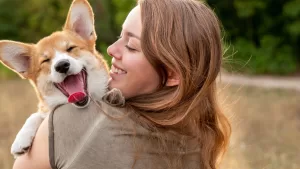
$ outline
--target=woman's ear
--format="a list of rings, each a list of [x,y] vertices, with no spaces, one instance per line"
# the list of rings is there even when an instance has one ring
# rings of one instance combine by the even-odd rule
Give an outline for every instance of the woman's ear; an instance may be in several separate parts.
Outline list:
[[[180,77],[178,73],[174,71],[170,70],[168,70],[168,80],[167,78],[166,86],[172,87],[170,86],[175,86],[179,85],[180,81]]]

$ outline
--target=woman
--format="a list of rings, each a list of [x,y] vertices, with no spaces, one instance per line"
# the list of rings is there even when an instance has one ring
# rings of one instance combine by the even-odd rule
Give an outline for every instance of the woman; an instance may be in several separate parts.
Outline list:
[[[91,104],[85,113],[68,105],[57,108],[42,124],[37,134],[30,152],[16,160],[14,168],[46,169],[51,168],[70,168],[74,169],[85,168],[165,168],[186,168],[215,169],[222,154],[226,149],[230,134],[230,125],[217,104],[216,93],[216,77],[220,71],[222,56],[220,26],[217,18],[211,9],[201,2],[193,0],[140,0],[137,7],[133,9],[125,20],[120,38],[108,48],[108,53],[112,58],[111,78],[108,87],[120,89],[126,100],[125,108],[110,108],[105,103]],[[98,105],[108,114],[99,113]],[[110,118],[121,115],[121,118]]]

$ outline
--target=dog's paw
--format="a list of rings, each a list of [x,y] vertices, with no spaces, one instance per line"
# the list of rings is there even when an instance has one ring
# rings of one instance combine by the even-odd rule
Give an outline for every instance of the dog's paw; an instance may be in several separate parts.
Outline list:
[[[39,127],[43,120],[47,115],[48,114],[42,113],[34,113],[28,118],[23,126],[17,135],[16,138],[13,143],[11,148],[11,152],[14,156],[15,158],[27,152],[30,148],[36,133]]]
[[[113,88],[113,89],[109,91],[103,96],[102,100],[107,103],[114,106],[118,106],[121,107],[125,105],[125,99],[122,94],[120,90],[115,88]]]
[[[27,152],[30,148],[34,138],[34,136],[30,135],[29,136],[27,132],[27,136],[26,134],[22,134],[18,136],[17,137],[13,143],[11,147],[11,154],[16,158],[21,155],[22,155]]]

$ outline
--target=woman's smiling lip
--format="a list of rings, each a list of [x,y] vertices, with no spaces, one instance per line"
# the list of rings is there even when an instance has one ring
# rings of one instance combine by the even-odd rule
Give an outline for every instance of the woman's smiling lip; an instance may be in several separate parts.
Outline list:
[[[113,63],[112,66],[118,69],[125,71],[124,69],[117,65],[118,64]]]
[[[115,81],[114,80],[120,81],[118,80],[123,80],[125,78],[126,74],[126,73],[121,74],[113,72],[114,71],[110,70],[109,75],[111,78],[111,80]]]
[[[126,71],[122,69],[118,66],[115,64],[114,63],[111,67],[110,74],[113,75],[123,75],[128,73]]]

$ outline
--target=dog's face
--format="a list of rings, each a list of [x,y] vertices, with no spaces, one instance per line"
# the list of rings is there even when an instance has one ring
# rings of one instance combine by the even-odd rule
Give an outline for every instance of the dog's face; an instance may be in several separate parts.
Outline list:
[[[89,101],[89,95],[98,99],[102,97],[106,91],[108,78],[108,69],[105,62],[95,49],[96,34],[94,27],[94,21],[92,9],[86,0],[74,0],[71,6],[63,31],[53,33],[53,34],[40,40],[37,44],[28,44],[10,41],[0,41],[0,61],[8,67],[17,73],[23,78],[30,79],[36,88],[40,98],[44,102],[51,108],[57,105],[69,102],[73,103],[79,107],[83,107],[87,105]]]

